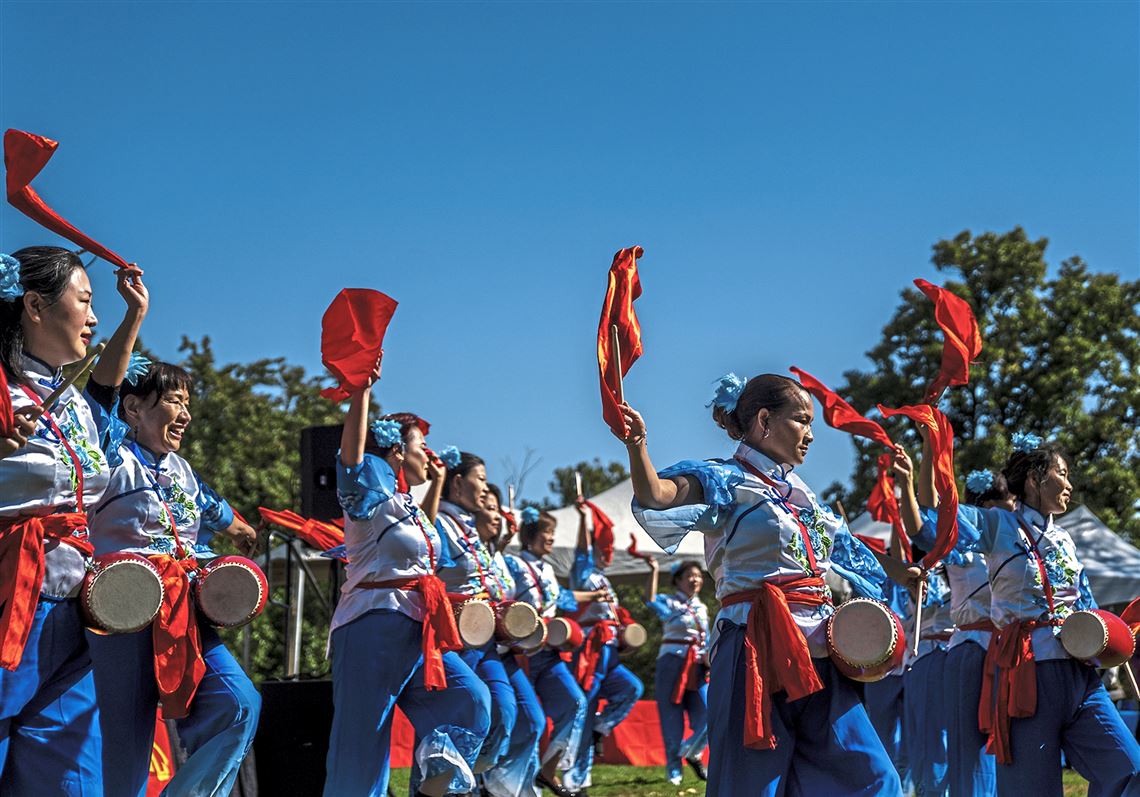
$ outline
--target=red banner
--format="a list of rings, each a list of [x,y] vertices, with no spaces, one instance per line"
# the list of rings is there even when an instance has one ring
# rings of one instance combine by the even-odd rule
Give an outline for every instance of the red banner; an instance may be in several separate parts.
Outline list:
[[[611,327],[616,326],[620,352],[620,361],[617,365],[623,378],[643,352],[640,327],[633,303],[642,293],[637,268],[637,261],[644,253],[641,246],[619,250],[615,255],[608,276],[608,285],[599,323],[597,349],[603,417],[615,434],[624,437],[625,424],[619,408],[619,381],[616,374],[611,338]]]

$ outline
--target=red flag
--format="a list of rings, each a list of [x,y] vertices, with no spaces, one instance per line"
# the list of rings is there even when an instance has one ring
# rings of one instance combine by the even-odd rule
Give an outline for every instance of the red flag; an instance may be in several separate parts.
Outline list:
[[[968,384],[969,365],[981,353],[982,341],[977,322],[970,305],[964,300],[947,290],[921,279],[915,279],[914,283],[935,305],[935,319],[945,335],[940,372],[927,390],[925,402],[934,404],[947,387]]]
[[[322,318],[322,335],[321,344],[322,362],[338,380],[338,387],[322,389],[321,395],[334,401],[343,401],[366,384],[382,353],[384,335],[398,303],[383,293],[369,289],[349,289],[345,288],[335,297]]]
[[[958,534],[957,514],[959,502],[953,467],[953,430],[947,417],[933,406],[924,404],[891,409],[878,405],[879,410],[885,418],[901,414],[921,424],[930,430],[930,441],[935,477],[935,488],[939,498],[938,516],[935,543],[922,561],[922,566],[928,570],[939,562],[956,546]]]
[[[828,425],[845,432],[870,439],[890,448],[895,446],[885,431],[878,423],[868,419],[861,415],[845,401],[816,378],[796,367],[791,367],[790,371],[797,375],[804,388],[821,402],[825,421]]]
[[[330,523],[305,518],[289,510],[281,511],[270,510],[264,507],[258,507],[263,522],[275,524],[295,532],[298,537],[311,546],[322,551],[327,551],[344,544],[345,540],[343,531]]]
[[[92,253],[123,269],[138,270],[131,266],[120,256],[87,236],[54,212],[32,188],[30,184],[48,162],[58,146],[57,142],[44,137],[9,128],[4,135],[4,155],[6,170],[6,185],[8,202],[38,223]]]
[[[615,255],[608,276],[608,286],[600,318],[598,334],[598,360],[603,418],[616,435],[625,436],[625,423],[619,409],[618,380],[614,372],[614,360],[611,348],[611,326],[617,326],[620,351],[620,367],[622,376],[626,375],[633,364],[643,353],[640,326],[632,303],[642,294],[636,262],[644,253],[641,246],[619,250]]]
[[[613,556],[615,539],[613,530],[614,522],[594,504],[588,500],[583,502],[592,514],[593,526],[593,549],[595,556],[595,561],[606,567],[612,560]]]

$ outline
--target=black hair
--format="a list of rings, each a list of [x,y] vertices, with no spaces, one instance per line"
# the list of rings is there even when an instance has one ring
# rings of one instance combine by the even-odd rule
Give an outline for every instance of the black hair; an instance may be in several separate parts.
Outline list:
[[[504,506],[502,491],[498,486],[494,484],[488,483],[487,486],[487,490],[495,496],[501,510]]]
[[[10,255],[20,262],[20,283],[26,292],[35,292],[41,295],[49,307],[59,301],[67,287],[74,271],[83,268],[83,263],[76,253],[64,248],[51,246],[36,246],[21,249]],[[20,297],[10,301],[0,300],[0,364],[10,376],[19,378],[22,373],[22,360],[25,344],[22,323],[24,300]]]
[[[122,400],[129,396],[135,396],[145,399],[153,396],[152,406],[156,404],[169,393],[179,389],[185,390],[189,395],[193,386],[193,378],[184,368],[168,363],[156,362],[150,364],[146,372],[136,380],[134,384],[124,381],[119,390],[120,402],[119,411],[120,417],[124,417],[124,408]]]
[[[1044,445],[1029,451],[1014,451],[1002,472],[1008,484],[1009,491],[1021,501],[1025,501],[1027,482],[1031,476],[1036,483],[1043,481],[1050,468],[1058,460],[1066,460],[1063,451],[1056,446]]]
[[[453,483],[455,479],[466,475],[475,468],[481,465],[485,465],[484,460],[477,456],[468,452],[460,452],[460,462],[453,467],[448,467],[443,490],[443,496],[446,500],[451,493]]]
[[[671,581],[673,585],[677,585],[685,573],[692,568],[696,568],[703,573],[703,569],[701,564],[694,560],[683,560],[677,567],[672,574]]]
[[[405,445],[412,431],[417,428],[423,431],[427,423],[413,413],[403,412],[381,415],[377,420],[394,421],[400,424],[401,445]],[[381,446],[370,429],[365,438],[365,453],[372,454],[384,458],[388,456],[396,446]]]
[[[966,495],[966,503],[977,506],[982,506],[988,501],[1000,502],[1006,500],[1007,496],[1011,494],[1006,477],[1003,473],[999,472],[993,475],[992,484],[982,492],[973,492],[967,486]]]
[[[729,437],[735,440],[743,440],[760,410],[765,408],[774,413],[781,411],[790,405],[798,398],[810,401],[809,394],[799,383],[785,376],[773,374],[762,374],[749,379],[737,401],[736,407],[730,412],[723,407],[714,405],[712,415],[715,422],[728,433]]]

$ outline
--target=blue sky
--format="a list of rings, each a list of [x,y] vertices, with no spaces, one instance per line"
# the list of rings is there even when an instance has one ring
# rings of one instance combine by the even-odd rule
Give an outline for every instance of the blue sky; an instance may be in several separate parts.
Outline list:
[[[928,261],[932,243],[960,232],[1025,227],[1033,237],[1049,237],[1051,263],[1079,253],[1096,270],[1140,274],[1140,62],[1136,3],[487,4],[6,2],[0,5],[0,123],[57,138],[61,149],[34,185],[65,217],[146,269],[154,304],[143,335],[148,346],[173,359],[181,336],[210,335],[223,362],[278,356],[319,369],[319,316],[340,287],[375,287],[401,301],[388,335],[380,399],[388,410],[411,409],[432,420],[435,445],[456,444],[486,457],[494,480],[531,447],[542,460],[525,493],[538,498],[553,467],[584,458],[625,456],[600,419],[594,344],[607,267],[618,247],[643,245],[641,317],[647,353],[628,378],[627,395],[647,416],[655,462],[724,454],[729,447],[704,408],[719,374],[783,372],[794,363],[833,384],[864,358],[912,277],[941,280]],[[848,438],[822,427],[802,473],[819,488],[850,473]],[[0,211],[0,250],[52,239],[6,204]],[[106,263],[94,274],[103,331],[109,334],[119,310]]]

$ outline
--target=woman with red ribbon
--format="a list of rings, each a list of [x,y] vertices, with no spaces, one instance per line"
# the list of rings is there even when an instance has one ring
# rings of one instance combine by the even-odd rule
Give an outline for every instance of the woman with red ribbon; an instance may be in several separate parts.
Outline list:
[[[445,543],[411,495],[398,487],[401,480],[411,487],[427,482],[432,465],[423,440],[424,422],[410,414],[389,416],[368,425],[369,393],[379,374],[379,362],[364,386],[352,393],[342,436],[337,475],[338,497],[345,513],[346,580],[331,625],[330,642],[333,676],[334,711],[324,795],[380,797],[387,793],[392,713],[397,703],[410,720],[418,736],[411,784],[424,794],[468,793],[476,787],[472,767],[489,723],[489,698],[486,688],[455,652],[462,647],[445,586],[436,572],[448,563]]]
[[[92,409],[74,386],[67,387],[51,407],[40,406],[64,381],[61,368],[84,358],[98,322],[92,310],[92,287],[79,256],[67,249],[46,246],[26,248],[0,259],[0,368],[7,384],[5,405],[13,412],[0,420],[0,794],[20,796],[102,794],[101,740],[92,666],[77,597],[91,554],[87,510],[102,497],[110,476]],[[127,356],[146,312],[148,296],[139,271],[117,273],[117,287],[127,304],[126,314],[111,343],[119,342],[123,355],[106,354],[95,371],[114,385],[123,379]]]
[[[783,376],[765,374],[746,381],[730,374],[722,378],[712,403],[714,419],[739,445],[730,460],[684,461],[657,474],[647,451],[645,422],[628,404],[622,406],[635,500],[633,509],[640,524],[667,552],[674,552],[685,535],[696,529],[705,534],[708,568],[717,576],[717,594],[722,606],[713,631],[709,695],[710,751],[708,795],[777,795],[792,787],[802,794],[853,795],[900,795],[900,781],[850,681],[842,677],[827,657],[826,622],[834,610],[824,576],[831,569],[849,580],[860,595],[880,599],[886,575],[868,549],[852,537],[845,523],[824,507],[792,468],[802,464],[812,442],[813,403],[802,386]],[[901,580],[918,575],[900,566],[893,575]]]
[[[1036,435],[1014,434],[1013,453],[1002,472],[1016,501],[1014,509],[960,505],[958,550],[984,553],[991,595],[989,618],[994,628],[984,662],[978,722],[997,761],[996,784],[998,795],[1062,795],[1061,750],[1070,764],[1089,781],[1089,795],[1140,795],[1140,745],[1124,724],[1093,667],[1071,658],[1057,637],[1064,619],[1075,611],[1097,607],[1071,537],[1053,518],[1066,511],[1072,491],[1067,460],[1059,449],[1046,445]],[[926,450],[923,465],[932,458]]]
[[[169,797],[212,791],[225,794],[236,780],[243,760],[253,742],[260,711],[260,697],[253,684],[212,626],[201,620],[194,607],[191,573],[215,555],[206,544],[215,533],[224,534],[248,554],[256,547],[256,532],[204,483],[178,452],[191,419],[189,408],[192,376],[180,367],[133,355],[122,386],[105,385],[99,372],[94,373],[84,389],[101,431],[111,470],[109,487],[91,513],[90,532],[96,556],[125,551],[147,557],[160,573],[164,586],[163,606],[150,627],[127,634],[89,634],[104,745],[104,786],[107,794],[146,795],[157,707],[161,705],[164,719],[176,720],[180,742],[190,755],[165,788]],[[104,352],[104,358],[113,358],[122,346]]]
[[[707,772],[701,760],[707,732],[707,701],[709,620],[707,608],[699,596],[704,576],[699,562],[682,560],[672,572],[671,580],[676,592],[670,595],[658,594],[658,564],[656,558],[646,556],[650,571],[646,599],[647,606],[655,612],[663,625],[663,636],[655,669],[655,695],[666,755],[666,773],[670,784],[679,785],[682,781],[682,761],[687,762],[701,780],[707,780]],[[686,716],[692,734],[683,739]]]

